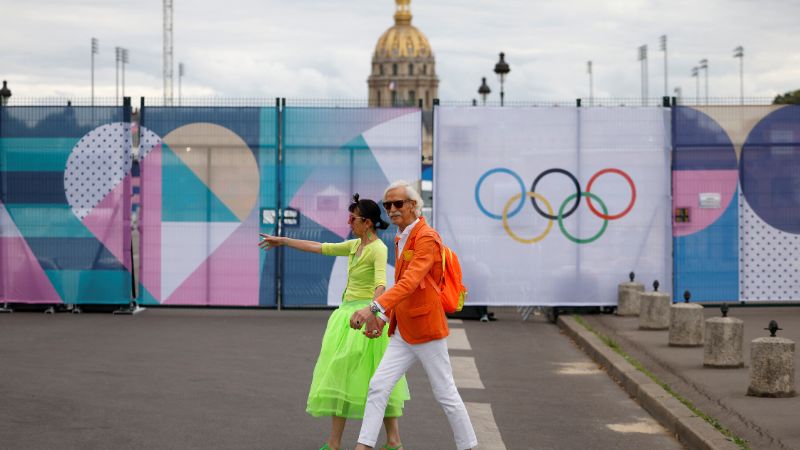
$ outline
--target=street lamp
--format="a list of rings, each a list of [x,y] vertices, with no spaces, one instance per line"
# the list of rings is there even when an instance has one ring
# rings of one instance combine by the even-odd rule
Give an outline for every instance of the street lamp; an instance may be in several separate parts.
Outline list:
[[[709,90],[708,81],[708,60],[704,58],[704,59],[700,60],[699,65],[700,63],[699,68],[704,69],[705,73],[705,104],[708,105]]]
[[[185,68],[183,63],[179,61],[178,70],[179,79],[178,88],[178,92],[179,96],[178,101],[178,106],[181,106],[181,99],[182,95],[181,93],[182,77],[184,76],[185,72]]]
[[[587,62],[587,73],[589,76],[589,95],[590,105],[593,105],[593,65],[591,60]]]
[[[478,92],[481,96],[482,98],[483,106],[487,105],[486,104],[486,100],[487,96],[491,93],[491,88],[487,85],[486,81],[486,77],[482,77],[482,83],[478,90]]]
[[[499,54],[500,60],[495,64],[494,71],[498,77],[501,85],[500,96],[500,103],[501,107],[504,106],[504,82],[506,75],[510,72],[510,68],[504,59],[505,55],[503,51]]]
[[[664,54],[664,96],[667,97],[668,95],[668,71],[667,48],[667,36],[663,34],[660,38],[660,49]]]
[[[7,86],[7,81],[3,80],[2,84],[2,88],[0,90],[0,106],[5,106],[7,105],[12,94],[10,90]]]
[[[128,49],[122,47],[121,51],[121,55],[122,77],[122,97],[125,97],[125,65],[129,63],[129,56]]]
[[[739,46],[734,49],[734,53],[733,58],[740,58],[740,104],[743,105],[743,63],[744,51],[742,46]]]
[[[115,64],[116,78],[115,85],[116,89],[115,100],[115,104],[119,104],[119,68],[122,57],[122,47],[115,47]]]
[[[696,91],[695,104],[698,105],[699,103],[699,68],[696,66],[692,68],[691,76],[696,78]]]
[[[647,55],[647,45],[643,45],[638,48],[638,59],[641,63],[641,89],[642,105],[645,106],[647,105],[648,92],[648,85],[649,83],[648,78]]]
[[[97,38],[91,38],[91,105],[94,106],[95,90],[94,91],[95,82],[94,84],[95,79],[94,75],[95,71],[95,56],[99,51],[99,42]]]

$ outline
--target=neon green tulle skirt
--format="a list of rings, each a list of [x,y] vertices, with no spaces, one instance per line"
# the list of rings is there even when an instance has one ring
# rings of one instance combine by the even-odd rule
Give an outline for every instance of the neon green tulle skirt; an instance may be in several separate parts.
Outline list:
[[[344,301],[344,303],[330,315],[323,338],[319,357],[316,364],[308,398],[306,411],[314,417],[333,416],[362,420],[365,407],[370,379],[377,368],[388,345],[388,324],[384,329],[382,336],[371,340],[363,335],[362,331],[350,329],[349,319],[353,313],[369,304],[369,300]],[[410,397],[405,375],[398,382],[390,395],[385,415],[387,417],[401,417],[404,403]]]

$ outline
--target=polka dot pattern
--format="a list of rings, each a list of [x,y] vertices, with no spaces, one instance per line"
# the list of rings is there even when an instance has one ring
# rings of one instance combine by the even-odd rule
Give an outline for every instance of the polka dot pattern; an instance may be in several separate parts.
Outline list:
[[[149,152],[151,151],[162,142],[161,138],[156,134],[150,130],[145,127],[141,127],[140,133],[139,156],[140,160],[146,157]]]
[[[757,215],[744,197],[740,193],[739,243],[740,301],[800,301],[800,236],[779,230],[769,225]]]
[[[67,161],[64,177],[64,186],[67,200],[74,214],[82,220],[117,186],[132,169],[130,124],[120,122],[103,125],[87,133],[74,147]]]

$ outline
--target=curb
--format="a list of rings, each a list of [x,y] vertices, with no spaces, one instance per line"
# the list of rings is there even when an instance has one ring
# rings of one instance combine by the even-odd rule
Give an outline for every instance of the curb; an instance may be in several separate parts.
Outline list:
[[[581,325],[571,316],[559,316],[557,323],[593,360],[605,368],[610,376],[657,421],[672,433],[688,448],[702,450],[740,450],[738,446],[662,388],[651,379],[610,348],[594,334]]]

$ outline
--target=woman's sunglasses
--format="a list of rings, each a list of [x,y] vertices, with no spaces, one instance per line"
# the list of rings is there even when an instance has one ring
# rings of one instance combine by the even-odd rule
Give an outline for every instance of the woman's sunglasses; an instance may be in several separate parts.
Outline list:
[[[399,200],[383,202],[383,206],[385,210],[389,211],[392,205],[397,209],[398,209],[402,208],[404,204],[411,200],[405,199],[407,200]]]

